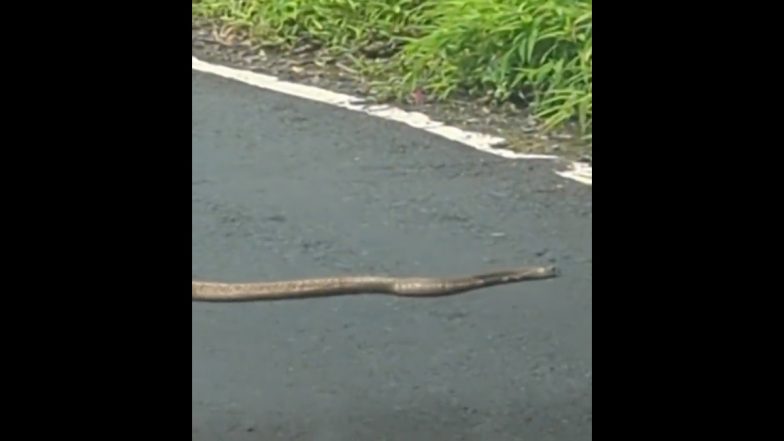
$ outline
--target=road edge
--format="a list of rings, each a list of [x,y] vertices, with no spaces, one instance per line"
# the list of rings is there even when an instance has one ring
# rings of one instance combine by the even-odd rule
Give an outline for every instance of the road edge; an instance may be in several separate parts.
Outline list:
[[[564,161],[560,157],[553,155],[525,154],[501,148],[506,142],[503,138],[462,129],[431,120],[428,116],[419,112],[411,112],[387,105],[367,105],[362,98],[331,91],[317,87],[283,81],[273,76],[206,62],[192,55],[192,70],[215,75],[256,87],[336,106],[345,109],[364,113],[376,117],[405,124],[462,144],[486,153],[510,159],[530,159]],[[570,179],[585,185],[592,186],[592,166],[572,161],[566,170],[552,170],[558,175],[566,179]]]

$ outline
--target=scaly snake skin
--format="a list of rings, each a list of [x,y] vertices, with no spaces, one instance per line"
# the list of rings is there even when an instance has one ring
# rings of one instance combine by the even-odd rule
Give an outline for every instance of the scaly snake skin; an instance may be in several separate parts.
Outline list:
[[[373,276],[352,276],[249,283],[227,283],[200,281],[192,281],[192,300],[200,302],[231,302],[297,299],[346,295],[371,294],[384,294],[407,297],[430,297],[451,295],[498,285],[533,280],[540,280],[556,277],[558,273],[554,266],[541,266],[539,267],[525,267],[509,270],[489,272],[465,276],[449,277],[395,277]]]

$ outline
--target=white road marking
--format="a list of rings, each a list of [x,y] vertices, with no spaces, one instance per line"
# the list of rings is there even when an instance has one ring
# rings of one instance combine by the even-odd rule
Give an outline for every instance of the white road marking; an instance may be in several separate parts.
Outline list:
[[[552,155],[525,154],[498,147],[506,142],[503,138],[465,130],[438,122],[419,112],[411,112],[385,105],[366,105],[361,98],[334,92],[311,86],[282,81],[275,77],[258,73],[205,62],[192,56],[192,69],[198,71],[215,75],[257,87],[306,99],[316,101],[402,123],[469,146],[483,152],[510,159],[536,159],[555,160],[560,158]],[[584,164],[574,163],[570,171],[555,171],[559,176],[592,186],[592,168]]]

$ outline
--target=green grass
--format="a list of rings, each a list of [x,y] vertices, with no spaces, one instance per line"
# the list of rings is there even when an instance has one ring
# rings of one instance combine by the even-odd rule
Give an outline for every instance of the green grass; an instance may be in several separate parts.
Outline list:
[[[510,99],[523,97],[533,113],[541,119],[546,129],[561,128],[566,122],[575,122],[582,135],[590,138],[592,125],[592,0],[246,0],[192,0],[192,11],[195,16],[217,19],[248,29],[261,40],[290,47],[304,39],[354,60],[354,67],[373,80],[379,95],[401,98],[418,88],[439,99],[446,99],[457,94],[489,98],[498,103]]]

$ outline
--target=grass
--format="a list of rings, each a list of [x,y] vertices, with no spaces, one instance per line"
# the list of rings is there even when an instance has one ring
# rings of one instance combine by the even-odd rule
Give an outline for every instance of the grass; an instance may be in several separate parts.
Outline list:
[[[546,129],[562,128],[567,123],[574,123],[583,137],[590,138],[592,126],[592,0],[192,0],[192,13],[196,16],[219,20],[247,29],[256,37],[270,43],[291,47],[305,40],[353,60],[355,68],[374,81],[376,92],[382,96],[401,98],[418,89],[438,99],[447,99],[458,94],[484,98],[500,104],[509,99],[525,103]]]

